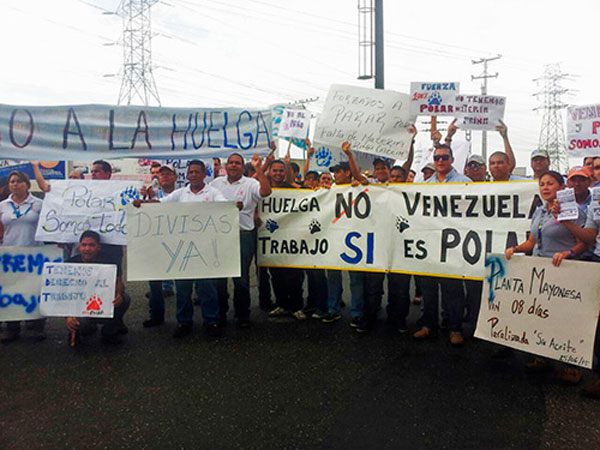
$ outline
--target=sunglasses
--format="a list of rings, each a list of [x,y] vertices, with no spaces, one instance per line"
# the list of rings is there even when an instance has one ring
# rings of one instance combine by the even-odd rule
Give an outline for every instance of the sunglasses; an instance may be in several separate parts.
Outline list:
[[[447,161],[450,159],[450,155],[446,154],[442,155],[434,155],[433,158],[434,161],[438,161],[440,160]]]
[[[474,169],[475,168],[483,168],[484,166],[476,162],[471,162],[467,164],[467,167],[470,168]]]

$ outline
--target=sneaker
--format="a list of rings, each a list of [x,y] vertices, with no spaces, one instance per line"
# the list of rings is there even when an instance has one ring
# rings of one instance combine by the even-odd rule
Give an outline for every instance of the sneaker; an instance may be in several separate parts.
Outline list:
[[[164,318],[151,318],[143,322],[143,327],[148,328],[158,326],[163,324],[164,322]]]
[[[176,338],[182,338],[192,333],[192,325],[186,324],[178,324],[178,326],[177,327],[173,333],[173,337]]]
[[[358,326],[354,328],[355,331],[359,333],[365,333],[369,332],[373,329],[374,325],[374,321],[369,319],[368,318],[363,316],[364,317],[360,318]]]
[[[436,337],[436,333],[431,329],[427,327],[423,326],[421,329],[413,334],[413,338],[417,340],[424,340]]]
[[[243,319],[238,319],[237,323],[237,327],[241,329],[247,329],[252,327],[252,322],[247,318]]]
[[[580,394],[586,397],[596,399],[600,399],[600,380],[595,380],[590,384],[582,389]]]
[[[299,310],[292,313],[292,315],[293,317],[298,320],[303,321],[301,320],[306,320],[307,318],[306,314],[301,310]]]
[[[408,327],[405,319],[399,319],[397,323],[397,331],[401,334],[406,334],[408,331]]]
[[[451,332],[450,335],[450,342],[452,346],[458,347],[463,346],[465,342],[461,332]]]
[[[280,307],[276,307],[275,309],[271,311],[268,315],[270,317],[279,317],[284,316],[289,314],[290,313],[286,310]]]
[[[332,323],[342,318],[340,314],[332,313],[330,313],[326,315],[320,320],[324,323]]]
[[[209,337],[214,337],[212,338],[221,337],[222,335],[222,329],[219,325],[218,323],[213,323],[206,326],[207,333]]]
[[[566,368],[560,372],[558,378],[564,383],[570,385],[576,385],[580,382],[582,378],[582,374],[581,370],[574,368]]]
[[[329,313],[320,310],[316,310],[310,317],[318,320],[325,318],[328,314]]]
[[[350,322],[350,327],[353,328],[357,328],[360,326],[360,322],[362,318],[363,317],[353,317]]]

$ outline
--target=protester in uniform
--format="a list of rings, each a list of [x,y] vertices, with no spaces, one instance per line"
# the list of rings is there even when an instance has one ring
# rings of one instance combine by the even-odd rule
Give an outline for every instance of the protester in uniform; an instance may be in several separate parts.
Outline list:
[[[0,202],[0,238],[3,246],[38,246],[44,244],[35,240],[35,234],[42,206],[42,201],[30,194],[31,183],[28,175],[23,172],[15,170],[8,175],[8,186],[10,194],[8,198]],[[20,321],[12,321],[7,323],[5,334],[1,339],[1,343],[10,343],[20,338]],[[44,332],[45,319],[27,321],[27,329],[32,331],[36,341],[44,340],[46,336]]]
[[[421,280],[421,287],[423,292],[424,304],[423,327],[413,335],[415,339],[427,339],[435,336],[439,327],[438,320],[439,299],[438,294],[438,287],[441,287],[442,294],[447,300],[444,305],[448,318],[448,324],[450,332],[450,341],[452,345],[459,346],[465,342],[461,332],[464,306],[464,294],[461,280],[449,278],[429,277],[423,276]],[[436,171],[426,182],[431,183],[460,182],[470,182],[470,179],[458,173],[452,165],[454,161],[452,150],[447,144],[441,144],[435,149],[433,157]]]
[[[68,343],[74,347],[80,342],[82,337],[93,334],[96,330],[97,325],[102,324],[103,326],[101,332],[102,342],[108,344],[117,344],[121,343],[120,334],[125,334],[127,329],[123,322],[123,318],[130,305],[130,298],[125,292],[120,268],[117,265],[117,274],[115,290],[115,297],[113,300],[114,309],[113,318],[82,318],[68,317],[65,324],[70,332],[68,339]],[[79,254],[69,259],[67,262],[72,263],[111,264],[113,263],[102,256],[100,236],[97,232],[91,230],[87,230],[82,233],[79,243]]]
[[[227,200],[237,202],[240,211],[239,218],[240,226],[241,268],[241,277],[234,279],[234,297],[233,301],[238,325],[243,328],[250,326],[250,287],[249,270],[252,259],[256,252],[256,239],[254,217],[254,211],[262,197],[270,196],[271,190],[269,182],[262,169],[259,155],[253,155],[251,162],[256,171],[256,179],[243,177],[244,159],[239,153],[232,153],[227,160],[226,167],[227,176],[217,178],[210,185],[221,192]],[[226,299],[221,299],[221,315],[225,316],[229,307]]]

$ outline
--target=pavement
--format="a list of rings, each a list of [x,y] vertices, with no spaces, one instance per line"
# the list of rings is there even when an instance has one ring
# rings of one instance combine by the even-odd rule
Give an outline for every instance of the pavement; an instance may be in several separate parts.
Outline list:
[[[328,325],[310,319],[301,323],[291,319],[270,322],[259,308],[252,308],[253,328],[237,329],[231,317],[222,338],[209,339],[200,325],[200,311],[196,308],[197,325],[192,335],[182,340],[173,339],[175,298],[167,299],[167,324],[146,330],[140,325],[147,316],[146,283],[127,283],[133,301],[125,320],[130,329],[121,346],[103,346],[99,334],[87,338],[81,347],[69,348],[63,319],[48,319],[46,340],[37,344],[25,334],[19,341],[0,347],[0,449],[319,449],[481,449],[485,450],[524,449],[600,449],[600,428],[594,424],[600,410],[600,401],[581,398],[578,387],[561,386],[554,373],[532,376],[524,370],[530,356],[517,352],[500,361],[491,357],[497,346],[471,338],[463,348],[451,348],[447,336],[421,343],[384,326],[385,311],[373,333],[361,336],[350,329],[347,307],[344,319]],[[412,305],[409,324],[414,331],[421,307]],[[252,287],[253,301],[257,299],[256,286]],[[587,371],[584,383],[591,378]]]

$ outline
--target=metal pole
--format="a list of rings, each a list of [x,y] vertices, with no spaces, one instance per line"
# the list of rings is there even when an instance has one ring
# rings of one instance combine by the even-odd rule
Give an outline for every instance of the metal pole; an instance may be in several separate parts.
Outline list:
[[[375,0],[375,88],[380,89],[384,89],[384,45],[383,14],[383,0]]]

